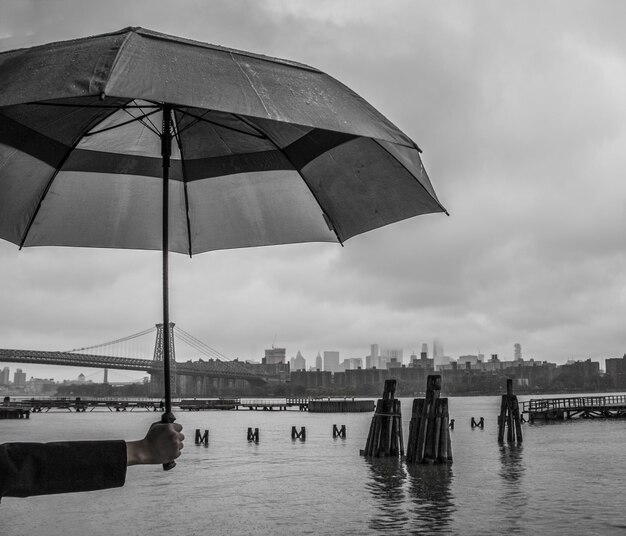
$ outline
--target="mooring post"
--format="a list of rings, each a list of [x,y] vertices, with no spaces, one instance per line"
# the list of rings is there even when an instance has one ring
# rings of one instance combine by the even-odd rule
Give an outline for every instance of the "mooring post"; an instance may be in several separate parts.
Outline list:
[[[345,439],[346,437],[346,426],[341,424],[341,428],[338,428],[336,424],[333,424],[333,438],[335,438],[339,437]]]
[[[248,427],[247,436],[248,441],[253,441],[257,443],[259,442],[259,428],[254,428],[254,432],[251,427]]]
[[[414,399],[409,429],[409,436],[406,461],[410,463],[441,463],[445,464],[452,463],[452,458],[448,404],[448,398],[440,398],[441,382],[441,375],[428,375],[427,380],[426,394],[424,399]]]
[[[403,455],[404,450],[403,446],[401,412],[401,401],[395,398],[396,379],[387,379],[384,384],[383,397],[377,401],[376,406],[375,413],[372,419],[366,443],[365,449],[361,450],[359,454],[370,457],[378,457]]]
[[[209,440],[209,431],[205,429],[203,433],[201,433],[200,429],[196,429],[195,432],[195,443],[198,445],[203,444],[207,446],[208,446]]]
[[[306,439],[306,429],[305,427],[301,427],[300,432],[298,432],[296,427],[292,425],[291,436],[292,440],[300,439],[301,441],[305,441]]]
[[[512,392],[512,379],[507,379],[506,391],[506,395],[502,395],[501,408],[500,414],[498,418],[498,442],[502,443],[504,439],[505,428],[507,433],[507,442],[511,443],[516,441],[520,443],[523,441],[522,434],[518,401],[516,396]]]

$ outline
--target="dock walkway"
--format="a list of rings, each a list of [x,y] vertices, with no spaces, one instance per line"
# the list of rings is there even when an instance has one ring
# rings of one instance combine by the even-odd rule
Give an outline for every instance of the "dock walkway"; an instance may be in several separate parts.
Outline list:
[[[537,420],[560,420],[576,418],[626,418],[626,395],[607,395],[605,396],[594,396],[572,397],[541,399],[534,399],[524,402],[522,412],[527,415],[530,422]]]

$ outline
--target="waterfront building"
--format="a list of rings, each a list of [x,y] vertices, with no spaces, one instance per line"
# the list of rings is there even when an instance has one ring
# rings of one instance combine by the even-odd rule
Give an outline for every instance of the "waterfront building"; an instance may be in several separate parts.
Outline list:
[[[308,389],[323,388],[329,388],[332,384],[332,373],[328,371],[323,371],[319,370],[311,371],[297,370],[299,371],[292,371],[290,375],[291,385],[304,387]]]
[[[609,358],[605,359],[605,366],[606,372],[610,385],[615,388],[626,388],[626,354],[621,358]]]

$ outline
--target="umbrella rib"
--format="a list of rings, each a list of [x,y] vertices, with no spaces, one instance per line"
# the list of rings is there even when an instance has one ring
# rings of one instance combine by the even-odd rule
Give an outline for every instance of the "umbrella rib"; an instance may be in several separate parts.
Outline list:
[[[179,132],[183,132],[187,129],[201,121],[211,124],[211,125],[216,126],[242,134],[262,139],[268,139],[264,133],[252,133],[248,132],[229,126],[213,121],[207,119],[203,116],[209,113],[214,110],[207,110],[201,117],[188,111],[184,111],[180,108],[175,108],[176,110],[185,115],[188,115],[195,118],[197,120],[182,128]],[[253,128],[258,131],[258,129],[252,125],[247,125]],[[241,120],[241,118],[235,114],[231,114],[236,117]]]
[[[68,149],[55,167],[54,171],[46,185],[41,195],[36,208],[30,218],[19,245],[19,250],[23,249],[25,243],[29,233],[39,213],[43,203],[52,185],[58,174],[72,153],[76,148],[82,139],[83,135],[80,135]],[[112,114],[106,114],[96,122],[94,126],[99,124]],[[116,108],[110,108],[114,110]]]
[[[95,131],[91,131],[83,135],[86,137],[105,132],[118,128],[137,121],[142,122],[146,128],[150,128],[141,120],[160,111],[156,109],[139,117],[134,116],[128,112],[126,108],[122,108],[123,112],[124,111],[133,118],[127,121],[114,125]]]
[[[343,241],[339,235],[334,222],[330,216],[324,209],[317,196],[303,176],[301,170],[291,158],[282,150],[280,146],[265,133],[244,117],[237,114],[233,114],[238,119],[259,132],[263,138],[267,140],[274,145],[274,146],[286,159],[290,163],[306,185],[322,212],[323,217],[329,227],[335,235],[339,243],[343,246]]]
[[[52,184],[63,166],[69,157],[71,153],[76,147],[79,141],[79,139],[65,154],[59,164],[54,170],[54,172],[50,178],[40,198],[37,206],[30,219],[19,245],[19,251],[23,248],[31,228],[40,210],[44,200],[50,189]]]

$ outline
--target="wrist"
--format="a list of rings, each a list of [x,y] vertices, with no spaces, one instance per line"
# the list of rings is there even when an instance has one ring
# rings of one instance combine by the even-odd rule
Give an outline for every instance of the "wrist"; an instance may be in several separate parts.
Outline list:
[[[127,453],[127,466],[146,463],[145,449],[144,448],[143,440],[138,440],[134,441],[126,441]]]

